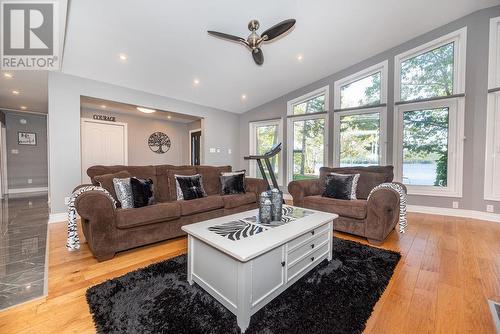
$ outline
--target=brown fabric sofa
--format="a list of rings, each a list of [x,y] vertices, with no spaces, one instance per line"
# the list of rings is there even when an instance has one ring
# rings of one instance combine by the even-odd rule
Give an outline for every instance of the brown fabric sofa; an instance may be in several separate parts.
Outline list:
[[[367,199],[371,190],[381,183],[392,182],[393,178],[393,166],[371,166],[369,167],[359,167],[337,168],[321,167],[319,179],[293,181],[288,184],[288,191],[292,195],[294,205],[338,214],[339,218],[334,221],[335,230],[366,237],[370,243],[381,244],[387,236],[395,227],[399,220],[399,193],[389,189],[380,189],[374,192],[368,201]],[[323,197],[326,175],[331,172],[345,174],[360,174],[356,195],[358,200],[341,200]]]
[[[267,185],[262,179],[246,178],[246,194],[220,196],[220,172],[231,171],[231,167],[156,165],[158,166],[97,166],[91,167],[86,171],[94,185],[98,185],[96,178],[105,174],[111,174],[123,171],[127,172],[132,176],[143,178],[149,178],[153,179],[155,199],[157,203],[146,207],[129,209],[114,208],[112,202],[101,191],[92,191],[86,192],[78,197],[75,204],[78,213],[81,217],[82,228],[89,246],[95,257],[100,261],[110,259],[117,252],[152,243],[185,235],[181,228],[184,225],[252,209],[257,208],[257,199],[259,194],[267,189]],[[203,176],[203,184],[208,197],[186,201],[176,201],[175,175],[190,175],[199,173]]]

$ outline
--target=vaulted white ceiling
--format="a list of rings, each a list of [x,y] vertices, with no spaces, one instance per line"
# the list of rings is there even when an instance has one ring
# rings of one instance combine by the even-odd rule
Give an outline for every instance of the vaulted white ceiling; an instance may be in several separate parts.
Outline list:
[[[335,72],[474,11],[498,4],[499,0],[424,0],[412,1],[390,0],[272,0],[237,1],[233,0],[188,1],[170,0],[80,0],[70,1],[62,71],[67,73],[239,113],[243,112]],[[255,18],[261,22],[261,31],[284,19],[294,18],[298,21],[294,30],[285,37],[263,46],[265,61],[263,67],[255,65],[248,50],[243,46],[209,36],[206,30],[215,30],[245,37],[249,34],[246,23]],[[124,62],[118,58],[122,52],[129,58]],[[192,84],[195,77],[201,82],[197,85]],[[303,55],[302,61],[297,60],[298,53]],[[248,97],[244,100],[240,99],[242,94]]]

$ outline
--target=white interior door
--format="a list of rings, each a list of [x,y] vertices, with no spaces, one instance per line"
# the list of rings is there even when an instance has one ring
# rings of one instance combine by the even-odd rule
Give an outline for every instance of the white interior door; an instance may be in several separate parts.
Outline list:
[[[104,122],[91,119],[82,119],[81,127],[82,153],[82,183],[90,183],[90,178],[86,175],[86,170],[90,167],[96,165],[128,165],[127,135],[127,123]]]

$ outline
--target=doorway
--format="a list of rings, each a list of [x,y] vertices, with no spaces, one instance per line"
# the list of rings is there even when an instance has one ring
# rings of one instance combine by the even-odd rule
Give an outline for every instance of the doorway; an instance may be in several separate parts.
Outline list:
[[[190,135],[190,164],[193,165],[200,165],[201,139],[201,129],[195,129],[197,130],[193,130],[189,131]]]
[[[102,121],[92,119],[82,118],[81,123],[82,163],[82,183],[89,183],[90,179],[87,175],[86,172],[89,167],[97,165],[128,165],[127,123],[123,123]]]

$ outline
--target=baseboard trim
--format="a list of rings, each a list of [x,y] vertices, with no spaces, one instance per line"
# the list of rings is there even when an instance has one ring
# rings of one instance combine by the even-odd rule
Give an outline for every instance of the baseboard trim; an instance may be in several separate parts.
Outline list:
[[[66,212],[62,212],[60,213],[51,213],[49,216],[49,220],[48,222],[49,224],[54,223],[64,222],[68,220],[68,213]],[[77,218],[79,218],[78,216]]]
[[[48,191],[48,187],[34,187],[32,188],[18,188],[8,189],[7,192],[9,194],[16,194],[27,193],[42,192],[46,192]]]
[[[435,207],[412,205],[408,205],[406,209],[410,212],[425,213],[430,214],[459,217],[476,219],[481,220],[490,221],[500,223],[500,214],[479,211],[471,210],[459,209],[447,208]]]

